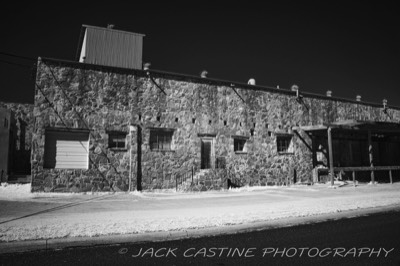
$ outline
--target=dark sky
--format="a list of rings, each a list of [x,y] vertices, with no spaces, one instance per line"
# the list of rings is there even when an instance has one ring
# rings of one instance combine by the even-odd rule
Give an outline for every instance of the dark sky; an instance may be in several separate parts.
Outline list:
[[[189,1],[180,5],[158,4],[152,1],[148,4],[132,1],[128,4],[120,4],[115,1],[90,4],[54,0],[52,4],[38,4],[34,7],[26,7],[21,3],[2,8],[2,22],[0,51],[36,58],[40,56],[70,60],[74,60],[82,24],[104,27],[113,23],[116,29],[145,34],[143,60],[151,63],[153,69],[186,74],[197,75],[205,68],[209,73],[209,77],[247,83],[249,78],[256,78],[257,85],[276,86],[289,89],[292,84],[297,84],[304,91],[325,95],[326,90],[333,90],[333,96],[353,99],[359,93],[364,101],[380,103],[386,97],[390,105],[400,106],[400,69],[399,65],[400,49],[399,10],[393,5],[386,5],[380,1],[375,4],[364,2],[355,3],[331,4],[321,1],[306,5],[298,3],[253,4],[249,1],[240,1],[242,5],[216,6],[217,2]],[[33,102],[33,84],[29,68],[4,63],[32,64],[31,62],[0,55],[0,101]]]

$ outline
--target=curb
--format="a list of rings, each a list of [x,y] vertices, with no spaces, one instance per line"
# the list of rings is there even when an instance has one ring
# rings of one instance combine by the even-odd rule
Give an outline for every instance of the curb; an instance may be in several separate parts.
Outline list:
[[[273,220],[261,221],[248,224],[241,224],[199,229],[193,229],[182,231],[156,232],[152,232],[140,234],[111,235],[92,237],[80,237],[53,239],[31,240],[27,241],[5,242],[0,243],[0,254],[37,251],[46,250],[57,250],[75,247],[91,247],[105,245],[114,245],[149,242],[169,241],[182,239],[215,236],[221,235],[242,233],[272,229],[323,222],[331,220],[345,219],[392,211],[400,211],[400,206],[396,205],[368,208],[344,211],[333,213],[319,215],[300,217],[292,217]]]

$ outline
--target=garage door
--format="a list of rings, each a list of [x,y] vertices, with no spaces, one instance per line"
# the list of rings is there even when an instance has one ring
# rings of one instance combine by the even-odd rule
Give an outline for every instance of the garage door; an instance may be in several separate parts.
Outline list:
[[[89,153],[89,132],[85,131],[76,131],[72,132],[56,131],[46,130],[45,139],[45,144],[44,167],[47,168],[70,169],[88,169]]]

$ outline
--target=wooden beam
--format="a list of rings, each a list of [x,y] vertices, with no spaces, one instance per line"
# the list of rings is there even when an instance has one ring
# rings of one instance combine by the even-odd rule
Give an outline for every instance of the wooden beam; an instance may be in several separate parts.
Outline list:
[[[303,130],[307,132],[308,131],[323,131],[327,129],[327,126],[323,125],[314,125],[312,126],[296,126],[291,129],[296,130]]]
[[[314,136],[312,136],[312,156],[313,168],[317,166],[317,154],[316,149],[317,151],[316,142],[316,137]]]
[[[333,155],[332,134],[331,132],[332,130],[330,126],[327,131],[328,139],[329,158],[329,162],[331,178],[331,186],[335,185],[334,184],[334,176],[333,159]]]
[[[400,166],[376,166],[372,167],[368,166],[357,166],[353,167],[334,167],[334,170],[337,171],[379,171],[400,170]]]
[[[372,169],[374,167],[373,158],[373,150],[371,138],[371,132],[372,131],[368,130],[368,143],[369,157],[370,165]],[[375,183],[374,170],[371,170],[371,183],[373,184]]]

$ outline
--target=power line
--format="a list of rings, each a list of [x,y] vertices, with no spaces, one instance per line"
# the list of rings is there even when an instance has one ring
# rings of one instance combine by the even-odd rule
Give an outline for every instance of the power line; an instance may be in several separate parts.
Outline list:
[[[33,67],[31,66],[17,63],[2,59],[0,59],[0,62],[3,63],[11,65],[19,66],[20,67],[27,68],[31,69]]]
[[[0,51],[0,54],[3,55],[17,58],[33,61],[37,61],[37,59],[36,58],[24,56],[11,53],[4,52]]]
[[[48,69],[49,69],[51,74],[57,85],[58,86],[69,103],[72,109],[75,113],[77,116],[89,131],[89,134],[94,138],[92,139],[97,139],[90,129],[89,125],[86,122],[75,109],[73,104],[65,91],[63,87],[59,81],[56,77],[51,67],[47,65]],[[101,152],[105,157],[110,162],[106,152],[99,146]],[[113,164],[109,164],[113,167],[117,174],[121,174]],[[104,179],[104,177],[100,170],[99,170],[97,165],[93,162],[92,162],[101,174],[103,177]]]
[[[71,130],[71,129],[62,118],[55,107],[53,103],[49,100],[44,92],[43,88],[41,88],[36,82],[35,84],[36,86],[43,96],[49,105],[54,111],[64,125],[67,130]],[[93,161],[91,157],[89,155],[89,159],[91,163],[91,164],[95,166],[99,173],[103,178],[103,179],[107,179],[106,178],[99,168],[97,164]],[[91,135],[92,135],[90,130],[88,127],[89,133]],[[114,190],[113,186],[110,187]],[[115,167],[114,168],[116,171]]]
[[[67,129],[69,129],[69,128],[60,115],[56,109],[53,103],[49,100],[44,92],[44,91],[36,82],[35,84],[38,89],[42,94],[44,98],[52,109],[54,110],[56,114]]]

